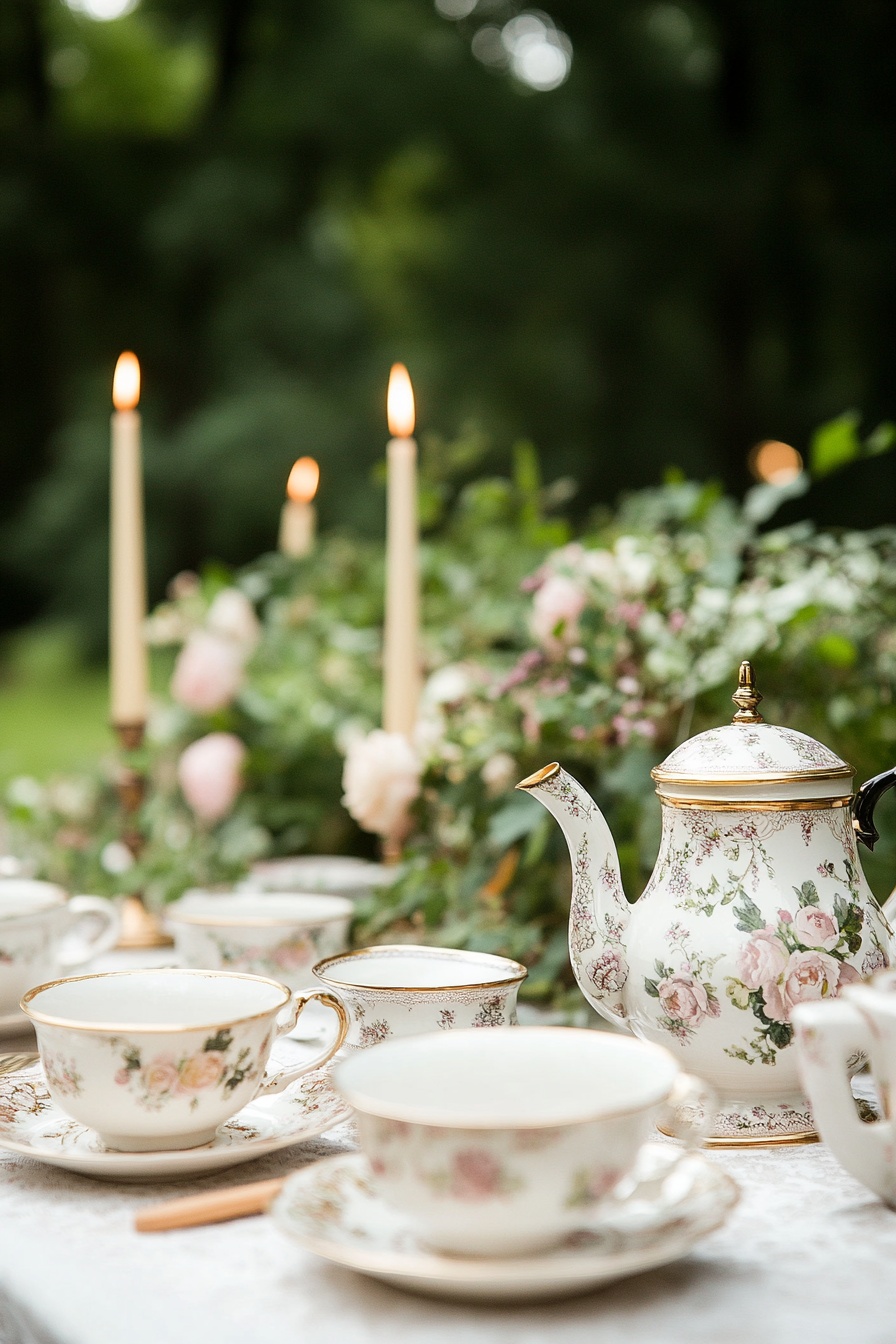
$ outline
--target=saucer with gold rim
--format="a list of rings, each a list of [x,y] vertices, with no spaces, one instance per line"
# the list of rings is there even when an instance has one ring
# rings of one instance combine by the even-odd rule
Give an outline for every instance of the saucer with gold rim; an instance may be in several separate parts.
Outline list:
[[[536,1302],[583,1294],[621,1279],[676,1261],[722,1224],[740,1195],[736,1183],[716,1164],[702,1154],[651,1141],[642,1148],[634,1171],[585,1223],[550,1251],[510,1258],[464,1257],[433,1252],[420,1242],[409,1219],[379,1198],[366,1158],[358,1153],[342,1153],[304,1168],[290,1178],[271,1209],[278,1225],[305,1249],[329,1261],[418,1294],[465,1301]]]
[[[333,1091],[327,1067],[305,1074],[280,1094],[255,1099],[219,1128],[212,1142],[194,1148],[143,1152],[121,1152],[106,1148],[94,1132],[65,1114],[50,1097],[40,1063],[0,1077],[0,1148],[44,1163],[100,1179],[141,1182],[175,1180],[237,1165],[316,1137],[352,1116],[350,1107]]]

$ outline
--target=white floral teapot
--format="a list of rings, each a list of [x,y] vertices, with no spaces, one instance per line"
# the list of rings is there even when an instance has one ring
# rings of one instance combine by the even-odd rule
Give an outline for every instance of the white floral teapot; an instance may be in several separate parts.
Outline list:
[[[625,900],[615,845],[603,816],[589,795],[555,763],[517,785],[537,797],[563,827],[574,868],[569,940],[573,970],[585,996],[602,1016],[674,1051],[686,1069],[710,1082],[719,1094],[721,1108],[709,1139],[718,1143],[792,1142],[815,1137],[812,1119],[797,1076],[790,1011],[797,1003],[836,996],[844,985],[888,964],[893,954],[891,926],[870,891],[859,864],[856,840],[872,847],[878,837],[871,814],[882,791],[896,783],[896,769],[877,777],[852,794],[852,769],[829,749],[803,733],[763,723],[751,665],[743,662],[734,699],[739,708],[732,724],[705,732],[677,747],[652,773],[663,808],[662,842],[656,866],[642,897],[632,906]]]

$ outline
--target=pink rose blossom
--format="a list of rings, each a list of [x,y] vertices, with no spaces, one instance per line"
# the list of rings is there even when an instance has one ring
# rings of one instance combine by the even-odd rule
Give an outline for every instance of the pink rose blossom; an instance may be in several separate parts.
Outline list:
[[[785,968],[782,990],[785,1005],[789,1012],[797,1003],[832,998],[836,995],[841,976],[841,963],[825,952],[807,951],[795,951],[791,955]]]
[[[778,909],[778,916],[781,922],[789,924],[793,922],[793,916],[790,911],[783,909]]]
[[[532,632],[539,644],[552,651],[558,651],[563,645],[574,642],[578,636],[577,622],[587,603],[587,595],[581,586],[572,579],[562,575],[550,575],[536,592],[533,601],[531,621]]]
[[[771,1020],[785,1022],[789,1020],[789,1014],[781,993],[780,981],[787,963],[786,951],[777,936],[774,925],[768,925],[765,929],[758,931],[741,949],[738,960],[738,969],[742,981],[750,991],[762,990],[766,1014]]]
[[[710,999],[703,985],[693,975],[681,973],[660,981],[657,986],[661,1006],[668,1017],[694,1027],[699,1026],[707,1016],[717,1017],[721,1014],[718,1002]]]
[[[830,915],[816,907],[808,906],[799,909],[793,920],[793,927],[801,943],[812,948],[819,948],[829,951],[840,941],[840,933],[837,925]]]
[[[244,650],[232,640],[204,630],[199,630],[190,635],[177,658],[170,686],[172,697],[184,707],[198,714],[211,714],[229,705],[241,687],[243,679]]]
[[[668,627],[672,633],[678,633],[684,628],[687,623],[687,618],[684,612],[676,609],[670,613],[667,621]]]
[[[177,1087],[178,1077],[178,1070],[172,1058],[164,1056],[160,1056],[144,1066],[141,1072],[142,1081],[146,1092],[153,1096],[160,1096],[173,1091]]]
[[[178,1073],[178,1091],[193,1094],[215,1085],[220,1079],[224,1069],[225,1057],[221,1051],[199,1051],[185,1060]]]
[[[118,1069],[115,1075],[115,1082],[119,1085],[128,1085],[131,1079],[131,1073],[132,1071],[125,1067]]]
[[[193,742],[182,752],[177,769],[179,782],[185,799],[197,817],[208,825],[217,822],[230,812],[243,785],[242,770],[247,752],[244,743],[232,733],[211,733]]]
[[[487,1199],[501,1192],[501,1165],[498,1159],[486,1151],[474,1149],[460,1150],[454,1154],[452,1165],[452,1193],[455,1198],[466,1200],[474,1200]]]
[[[637,601],[621,601],[611,615],[624,624],[631,630],[637,629],[646,610],[645,603]]]
[[[408,809],[420,792],[422,764],[415,750],[402,734],[375,730],[365,737],[357,739],[348,750],[342,777],[343,803],[351,815],[364,829],[383,836],[397,835],[406,829]]]
[[[281,945],[275,949],[272,959],[281,970],[287,970],[299,969],[312,961],[314,949],[309,942],[303,940],[297,943]]]

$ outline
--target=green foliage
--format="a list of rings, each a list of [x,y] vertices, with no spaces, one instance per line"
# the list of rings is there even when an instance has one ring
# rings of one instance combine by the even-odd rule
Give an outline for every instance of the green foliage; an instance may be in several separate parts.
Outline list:
[[[530,965],[529,994],[557,995],[568,981],[565,941],[570,869],[559,828],[513,783],[557,758],[594,794],[611,825],[630,898],[642,891],[657,853],[660,818],[649,770],[681,740],[729,718],[737,666],[743,657],[755,658],[767,720],[791,725],[832,744],[865,778],[888,765],[896,737],[891,688],[896,676],[896,531],[832,534],[802,523],[760,533],[748,509],[713,488],[680,479],[627,497],[579,531],[548,510],[557,493],[543,484],[531,449],[519,448],[513,478],[467,477],[480,459],[477,444],[445,445],[462,483],[440,470],[424,472],[435,519],[422,550],[425,682],[417,746],[423,776],[396,881],[358,909],[357,940],[407,938],[504,952]],[[134,864],[119,844],[122,822],[109,781],[13,781],[5,817],[11,847],[38,871],[79,889],[142,890],[156,903],[178,896],[187,886],[235,880],[261,855],[318,852],[376,854],[375,838],[361,830],[342,805],[344,759],[354,740],[378,725],[381,709],[382,547],[347,533],[331,533],[302,561],[267,553],[235,573],[213,564],[201,576],[180,574],[150,623],[155,642],[182,650],[211,635],[240,645],[244,675],[212,711],[191,710],[188,696],[166,697],[154,713],[146,755],[152,781],[139,821],[146,845]],[[210,823],[192,810],[178,783],[178,762],[186,745],[223,731],[245,743],[244,788],[226,816]],[[888,893],[895,850],[892,830],[883,825],[884,839],[865,865],[878,896]],[[722,895],[745,932],[765,927],[758,908],[736,877]],[[838,919],[849,946],[859,937],[854,901],[845,900]],[[816,886],[808,880],[798,892],[801,905],[817,902]],[[749,1003],[770,1032],[759,998]]]

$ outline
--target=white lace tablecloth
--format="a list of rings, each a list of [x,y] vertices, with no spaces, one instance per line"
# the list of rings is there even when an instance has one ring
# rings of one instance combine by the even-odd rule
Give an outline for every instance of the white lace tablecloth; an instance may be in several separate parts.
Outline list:
[[[462,1306],[414,1297],[322,1262],[290,1242],[267,1217],[148,1236],[133,1231],[135,1210],[164,1198],[276,1176],[347,1146],[346,1126],[310,1143],[233,1169],[175,1185],[135,1186],[99,1182],[0,1152],[0,1344],[304,1344],[546,1344],[755,1344],[839,1344],[857,1338],[864,1344],[893,1344],[896,1339],[896,1216],[842,1170],[823,1145],[710,1153],[741,1185],[742,1199],[724,1226],[681,1262],[565,1303],[515,1309]]]

